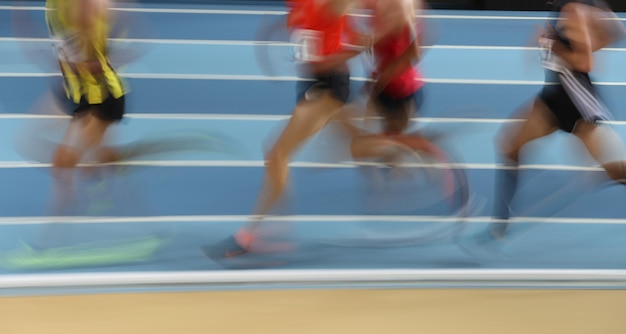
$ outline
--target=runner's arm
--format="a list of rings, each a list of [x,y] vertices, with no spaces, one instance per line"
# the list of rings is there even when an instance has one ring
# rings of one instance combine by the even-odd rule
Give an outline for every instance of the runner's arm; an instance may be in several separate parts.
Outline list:
[[[413,38],[412,43],[398,59],[383,70],[378,77],[376,82],[374,85],[372,93],[376,94],[384,89],[391,80],[393,78],[400,73],[415,65],[419,61],[421,54],[421,50],[418,39]]]
[[[564,28],[564,33],[570,42],[571,47],[568,47],[563,43],[557,40],[555,40],[551,50],[558,56],[570,64],[575,70],[586,73],[591,72],[593,65],[593,50],[590,29],[590,23],[588,13],[581,5],[573,3],[566,5],[563,9],[564,20],[562,20]]]
[[[79,28],[79,37],[82,41],[81,44],[84,48],[89,60],[80,64],[76,64],[74,65],[84,66],[89,72],[96,73],[102,71],[102,66],[97,57],[96,47],[94,42],[97,37],[98,31],[97,19],[105,14],[108,21],[108,0],[82,0],[76,5],[79,6],[80,17],[77,21]]]

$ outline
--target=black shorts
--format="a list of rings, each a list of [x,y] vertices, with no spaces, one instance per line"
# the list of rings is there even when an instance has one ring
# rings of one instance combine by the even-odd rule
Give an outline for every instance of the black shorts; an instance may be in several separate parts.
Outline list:
[[[103,121],[110,122],[118,122],[122,120],[125,113],[125,96],[123,95],[117,99],[112,96],[107,97],[101,104],[89,104],[83,96],[79,104],[74,104],[74,108],[71,111],[72,116],[79,118],[87,113],[90,113],[97,118]]]
[[[384,132],[388,134],[399,134],[404,132],[408,128],[413,111],[419,111],[423,103],[424,96],[422,88],[408,96],[403,98],[399,98],[390,96],[384,92],[372,98],[376,110],[384,119]],[[415,105],[415,109],[411,108]]]
[[[343,103],[347,103],[350,96],[350,73],[347,64],[336,69],[321,74],[311,75],[305,72],[303,76],[310,80],[306,81],[298,81],[296,86],[297,92],[297,104],[307,98],[307,92],[309,92],[313,89],[318,89],[329,90],[332,97]]]
[[[582,120],[593,123],[610,118],[604,106],[588,75],[573,72],[569,72],[566,77],[555,75],[551,76],[557,84],[551,85],[545,85],[538,97],[549,109],[557,119],[559,128],[563,131],[570,133],[575,129],[577,123]]]
[[[125,114],[125,95],[123,95],[117,99],[110,95],[101,104],[89,104],[85,97],[81,97],[80,103],[76,103],[68,96],[64,87],[64,79],[52,81],[52,88],[55,93],[54,94],[61,103],[68,114],[73,117],[78,118],[85,115],[86,113],[90,113],[101,120],[109,122],[118,122],[122,120]]]
[[[401,98],[392,97],[385,93],[381,93],[372,100],[376,103],[378,112],[385,117],[389,116],[394,117],[400,114],[405,114],[411,111],[411,105],[414,104],[416,112],[421,109],[424,99],[424,94],[423,89],[420,89],[407,97]]]

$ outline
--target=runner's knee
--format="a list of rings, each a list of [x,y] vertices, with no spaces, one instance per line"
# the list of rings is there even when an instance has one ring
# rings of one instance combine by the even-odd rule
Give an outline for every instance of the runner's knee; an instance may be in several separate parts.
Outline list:
[[[52,164],[54,168],[74,168],[78,163],[80,159],[80,154],[77,150],[65,145],[60,145],[55,153]]]
[[[287,169],[288,162],[288,158],[287,153],[283,150],[279,148],[273,148],[266,156],[265,161],[266,167],[274,169],[283,167]]]
[[[513,141],[507,138],[499,138],[496,140],[495,147],[496,153],[499,157],[515,163],[519,162],[520,148],[516,145],[515,145]]]
[[[622,184],[626,185],[626,161],[616,161],[614,162],[610,162],[603,165],[603,167],[607,173],[610,178]]]

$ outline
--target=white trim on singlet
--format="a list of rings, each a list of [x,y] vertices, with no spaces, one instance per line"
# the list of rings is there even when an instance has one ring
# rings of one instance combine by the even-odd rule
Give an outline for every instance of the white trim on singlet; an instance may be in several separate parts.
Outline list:
[[[78,37],[77,38],[78,34],[67,30],[64,34],[59,34],[51,33],[50,36],[52,46],[58,58],[62,61],[74,62],[76,63],[86,61],[86,57],[84,53],[84,47],[80,45],[82,43]]]

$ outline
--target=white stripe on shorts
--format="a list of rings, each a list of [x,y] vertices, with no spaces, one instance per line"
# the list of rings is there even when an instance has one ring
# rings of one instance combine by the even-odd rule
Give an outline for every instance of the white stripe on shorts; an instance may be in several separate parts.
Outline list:
[[[608,109],[591,90],[584,85],[580,80],[575,77],[573,72],[568,69],[562,69],[560,76],[563,87],[574,104],[578,109],[584,119],[591,122],[599,118],[606,120],[610,120],[610,114],[608,113]]]

